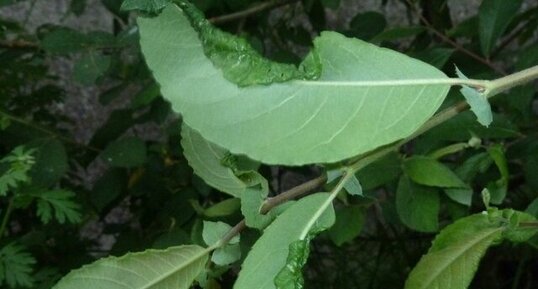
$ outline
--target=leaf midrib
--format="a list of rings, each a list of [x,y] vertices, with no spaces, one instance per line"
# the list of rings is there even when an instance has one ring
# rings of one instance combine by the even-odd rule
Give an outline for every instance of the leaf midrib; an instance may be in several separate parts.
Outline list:
[[[421,288],[430,288],[431,284],[446,270],[453,264],[455,260],[459,258],[469,251],[469,249],[473,247],[482,241],[486,240],[486,239],[499,231],[501,231],[505,228],[500,227],[499,228],[495,228],[485,232],[485,233],[481,234],[470,242],[465,244],[458,250],[457,249],[457,254],[452,254],[453,258],[448,259],[448,262],[444,262],[446,266],[438,266],[434,267],[439,269],[437,270],[431,270],[434,271],[430,276],[431,276],[428,280]],[[444,249],[432,252],[428,253],[436,253],[444,250]]]

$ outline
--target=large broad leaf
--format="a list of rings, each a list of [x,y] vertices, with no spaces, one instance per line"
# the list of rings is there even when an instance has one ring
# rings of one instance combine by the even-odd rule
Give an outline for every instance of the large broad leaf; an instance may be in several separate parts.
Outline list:
[[[308,60],[320,63],[322,70],[318,80],[295,80],[267,85],[254,85],[242,88],[224,78],[223,74],[204,53],[204,48],[198,34],[180,8],[170,4],[157,18],[139,19],[142,49],[148,64],[161,87],[162,94],[171,102],[175,110],[182,113],[184,121],[208,140],[229,150],[235,154],[245,154],[254,159],[273,164],[298,165],[308,163],[333,162],[366,152],[408,136],[420,127],[438,109],[449,89],[448,85],[425,85],[423,79],[446,79],[445,75],[434,67],[396,52],[378,47],[356,39],[347,38],[337,33],[325,32],[313,42],[315,47]],[[401,85],[401,80],[419,80],[416,84]],[[252,74],[264,75],[253,66]],[[239,56],[236,62],[243,66]],[[231,41],[237,41],[231,36],[227,36]]]
[[[165,250],[149,250],[139,253],[133,253],[120,257],[111,257],[99,260],[92,264],[85,266],[66,275],[53,289],[148,289],[152,288],[167,289],[188,289],[196,277],[204,270],[209,251],[201,247],[193,245],[173,247]]]
[[[480,260],[488,248],[504,239],[514,242],[522,242],[528,240],[536,233],[536,229],[523,229],[519,227],[519,222],[533,220],[532,216],[508,209],[507,210],[476,214],[459,220],[441,231],[434,241],[430,249],[411,272],[405,285],[405,289],[466,289],[471,282]]]
[[[238,278],[234,286],[235,289],[275,289],[274,279],[287,263],[287,260],[290,252],[288,247],[294,242],[306,239],[312,231],[319,231],[330,227],[334,222],[334,211],[332,206],[329,206],[320,218],[316,216],[322,206],[329,198],[329,194],[325,193],[320,193],[303,198],[294,204],[272,222],[252,248],[244,262]]]

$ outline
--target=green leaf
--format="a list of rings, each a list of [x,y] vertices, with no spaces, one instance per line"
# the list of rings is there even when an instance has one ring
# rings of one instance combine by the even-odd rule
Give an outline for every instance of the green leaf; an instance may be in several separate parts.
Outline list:
[[[239,245],[240,238],[239,235],[236,235],[226,244],[216,249],[213,253],[211,259],[215,264],[223,266],[230,264],[240,259],[241,255],[241,251]],[[221,222],[213,222],[203,221],[203,229],[202,236],[206,244],[211,246],[219,242],[232,228],[231,226],[225,223]]]
[[[450,58],[454,51],[454,49],[438,47],[433,48],[418,52],[411,55],[413,57],[423,61],[432,65],[440,69],[445,65]]]
[[[382,32],[385,28],[387,24],[386,20],[383,14],[373,11],[368,11],[363,13],[359,13],[353,17],[349,25],[350,30],[349,33],[350,35],[364,40],[368,40],[372,38]]]
[[[206,217],[213,218],[228,216],[240,210],[241,204],[241,200],[237,198],[231,198],[220,202],[204,210],[203,213]]]
[[[473,190],[470,188],[448,188],[444,190],[444,191],[447,196],[454,201],[463,205],[470,206],[472,202]]]
[[[363,227],[365,221],[366,213],[364,208],[359,206],[348,206],[336,210],[336,220],[334,225],[330,228],[328,232],[331,239],[337,246],[341,246],[345,243],[349,242],[359,235]]]
[[[361,184],[357,178],[356,176],[352,176],[349,180],[344,186],[344,188],[348,194],[355,196],[362,196],[363,194],[363,190]]]
[[[477,91],[477,90],[469,86],[463,85],[460,91],[463,95],[470,106],[471,110],[476,116],[479,123],[487,127],[492,123],[493,119],[491,108],[486,95]],[[460,79],[469,79],[459,70],[456,66],[456,73]]]
[[[487,187],[490,192],[491,196],[490,203],[497,205],[501,204],[504,200],[506,196],[508,188],[509,176],[508,166],[505,154],[503,149],[501,145],[495,145],[488,148],[488,153],[491,158],[495,163],[501,175],[499,179],[495,181],[488,184]]]
[[[499,114],[493,114],[493,121],[489,127],[485,127],[477,122],[474,113],[470,111],[466,111],[461,113],[449,120],[441,124],[424,135],[429,141],[431,139],[453,141],[468,141],[473,136],[485,139],[498,139],[513,138],[521,135],[520,134],[517,127],[508,120],[506,116]]]
[[[304,240],[299,240],[291,243],[289,247],[289,251],[285,266],[282,269],[277,275],[274,280],[275,285],[277,289],[302,289],[304,284],[304,279],[302,273],[302,268],[307,262],[310,250],[309,249],[310,239],[306,239]]]
[[[30,179],[28,175],[30,170],[35,163],[35,160],[33,154],[36,151],[31,149],[25,149],[22,145],[14,148],[10,154],[0,160],[0,196],[5,196],[10,189],[15,189],[22,183],[30,182]]]
[[[234,286],[234,289],[272,289],[276,288],[273,280],[287,263],[287,259],[289,255],[289,247],[292,243],[300,240],[304,240],[309,234],[320,231],[329,227],[334,223],[334,211],[331,205],[319,218],[316,218],[320,208],[329,199],[329,194],[325,193],[319,193],[302,198],[296,202],[280,215],[266,228],[263,234],[254,245],[242,265],[242,269]],[[314,227],[310,227],[314,221]]]
[[[73,75],[74,79],[78,82],[85,85],[90,85],[95,83],[97,79],[104,75],[109,68],[112,60],[112,57],[109,55],[104,55],[100,53],[89,52],[76,62],[75,65]]]
[[[108,162],[113,166],[118,167],[123,167],[127,168],[140,166],[146,162],[147,152],[146,146],[144,142],[140,139],[135,137],[126,137],[115,141],[109,144],[101,154],[101,158]]]
[[[247,185],[240,179],[236,176],[234,170],[227,166],[223,165],[222,160],[229,154],[228,151],[204,139],[200,134],[183,123],[181,133],[182,137],[181,144],[183,148],[185,158],[193,169],[196,175],[202,178],[207,184],[216,189],[235,197],[240,197],[243,192],[247,189]]]
[[[400,156],[396,153],[391,153],[386,156],[367,166],[359,171],[356,175],[358,179],[359,179],[364,190],[370,190],[385,184],[389,182],[398,178],[401,173],[402,169]]]
[[[35,164],[29,174],[32,180],[32,184],[45,187],[49,187],[57,183],[67,172],[69,168],[68,161],[68,157],[64,146],[59,140],[52,139],[41,142],[32,147],[37,149],[35,156]]]
[[[384,41],[391,41],[398,40],[404,38],[408,38],[413,37],[425,31],[426,29],[420,26],[407,26],[403,27],[397,27],[388,29],[372,38],[369,42],[376,43],[380,43]]]
[[[87,4],[87,0],[71,0],[69,8],[69,11],[73,13],[77,16],[81,16],[84,12],[86,8]]]
[[[164,250],[148,250],[136,253],[130,253],[121,257],[112,257],[104,258],[82,268],[72,271],[56,284],[52,289],[95,289],[99,288],[114,289],[127,289],[167,288],[186,289],[190,288],[193,281],[205,268],[209,251],[201,247],[193,245],[173,247]]]
[[[159,12],[166,7],[166,5],[171,1],[167,0],[125,0],[122,4],[120,10],[123,11],[128,11],[133,10],[142,11],[147,13],[154,14]]]
[[[231,226],[225,223],[221,222],[217,222],[203,221],[203,229],[202,236],[205,243],[210,246],[215,244],[219,242],[222,237],[226,235],[232,228]],[[229,241],[229,244],[236,244],[240,241],[239,235],[237,235]]]
[[[498,39],[503,35],[506,29],[518,11],[523,1],[524,0],[512,0],[508,1],[504,0],[483,0],[479,9],[479,31],[481,48],[484,55],[489,56]]]
[[[333,162],[366,152],[410,135],[432,116],[447,94],[449,87],[445,85],[399,85],[393,81],[413,81],[417,79],[446,79],[446,75],[435,68],[396,52],[380,48],[356,39],[349,39],[337,33],[325,32],[314,41],[315,48],[302,66],[308,71],[321,64],[323,70],[317,81],[297,79],[281,83],[240,87],[224,78],[223,73],[204,53],[204,48],[198,34],[178,7],[170,5],[157,18],[139,19],[142,49],[148,64],[161,87],[161,92],[182,115],[185,122],[209,141],[229,150],[232,154],[245,154],[251,158],[265,163],[295,165],[308,163]],[[251,53],[253,49],[232,36],[219,34],[222,46],[237,44]],[[250,75],[267,73],[268,64],[254,66],[238,61]],[[196,27],[210,33],[216,31],[202,22],[202,27]],[[235,63],[238,58],[232,58],[228,61]],[[202,36],[206,43],[212,40]],[[224,74],[230,71],[224,67]]]
[[[428,289],[432,288],[445,289],[466,289],[470,283],[477,269],[480,260],[485,253],[488,247],[497,243],[501,240],[503,228],[499,221],[491,221],[487,214],[477,214],[459,220],[442,230],[436,238],[427,254],[421,258],[419,262],[411,272],[405,284],[405,289]]]
[[[404,160],[403,166],[405,173],[416,183],[428,186],[451,188],[466,188],[467,186],[453,171],[441,163],[429,157],[423,156],[415,156]]]
[[[268,195],[269,191],[267,185],[265,187],[261,186],[253,186],[248,188],[241,196],[241,212],[245,218],[245,222],[248,227],[260,229],[264,228],[274,219],[274,215],[272,213],[264,214],[261,213],[261,209]]]
[[[396,209],[401,221],[407,226],[412,229],[423,232],[434,232],[438,230],[438,218],[440,207],[440,199],[438,191],[434,188],[422,186],[415,184],[406,176],[401,176],[396,194]]]
[[[37,191],[31,193],[31,195],[37,198],[37,214],[43,223],[47,224],[52,220],[53,216],[60,224],[64,224],[66,221],[70,223],[77,223],[81,221],[80,206],[72,200],[76,196],[73,192],[65,190],[55,189],[57,190],[43,191],[38,189]]]
[[[21,287],[32,287],[34,283],[34,279],[32,276],[33,266],[36,262],[35,258],[30,253],[26,252],[24,247],[15,243],[9,243],[0,249],[0,286],[6,283],[10,288]]]

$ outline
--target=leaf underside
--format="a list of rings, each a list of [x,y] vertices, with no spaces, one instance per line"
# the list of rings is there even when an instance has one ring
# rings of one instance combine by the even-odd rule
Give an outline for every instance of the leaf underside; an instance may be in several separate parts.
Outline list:
[[[291,243],[299,241],[303,232],[323,203],[329,198],[329,194],[325,193],[318,193],[304,198],[298,201],[275,219],[267,228],[252,248],[242,265],[242,269],[234,286],[234,289],[275,289],[274,279],[286,264],[289,253],[289,247]],[[334,222],[334,211],[331,205],[316,222],[313,230],[318,231],[330,227]]]
[[[334,32],[324,32],[314,42],[313,55],[321,65],[322,71],[318,80],[295,80],[267,85],[256,85],[241,87],[227,80],[222,73],[204,53],[204,48],[198,34],[180,8],[170,4],[158,17],[149,19],[139,18],[142,50],[149,66],[160,85],[162,93],[172,104],[174,109],[182,114],[184,121],[208,140],[227,149],[234,154],[244,154],[253,159],[272,164],[299,165],[309,163],[334,162],[360,154],[409,136],[434,114],[444,99],[449,89],[449,85],[391,85],[390,80],[443,79],[447,76],[434,67],[396,52],[378,47],[356,39],[351,39]],[[384,81],[382,85],[370,85],[379,81]]]

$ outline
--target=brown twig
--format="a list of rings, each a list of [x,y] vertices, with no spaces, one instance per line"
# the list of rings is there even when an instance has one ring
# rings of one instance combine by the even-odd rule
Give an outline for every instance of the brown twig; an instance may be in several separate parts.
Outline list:
[[[465,54],[492,69],[498,73],[502,75],[508,74],[502,69],[496,66],[487,59],[482,57],[475,53],[467,49],[460,44],[453,40],[448,37],[438,30],[420,13],[416,7],[410,0],[407,1],[411,8],[419,18],[421,22],[425,25],[428,30],[434,34],[441,40],[446,43],[450,45],[457,50]]]
[[[327,175],[323,175],[318,177],[295,187],[276,196],[268,199],[265,201],[260,211],[263,214],[267,213],[269,210],[289,200],[294,199],[314,190],[318,188],[324,184],[327,180]]]
[[[15,40],[11,41],[0,41],[0,48],[17,49],[36,49],[40,47],[35,43],[29,41],[23,40]]]
[[[210,22],[214,24],[219,24],[245,18],[263,11],[272,9],[294,3],[299,1],[297,0],[273,0],[256,5],[241,11],[236,12],[229,14],[214,17],[209,19]]]

